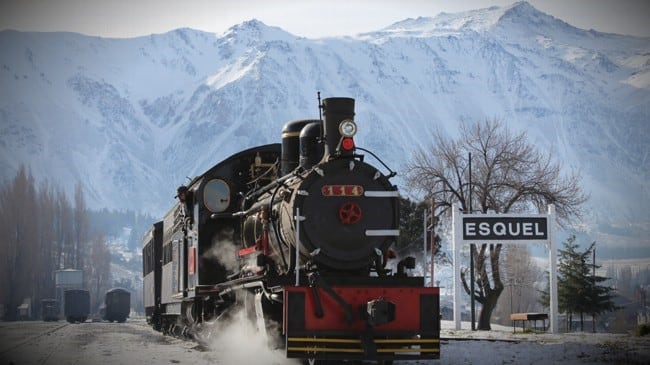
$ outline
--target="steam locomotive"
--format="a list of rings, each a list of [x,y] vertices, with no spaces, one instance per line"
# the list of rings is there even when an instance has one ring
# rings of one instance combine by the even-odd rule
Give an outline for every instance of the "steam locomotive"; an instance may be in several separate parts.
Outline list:
[[[345,360],[369,360],[385,363],[403,359],[437,359],[440,353],[439,288],[425,286],[423,277],[408,275],[415,264],[413,256],[397,260],[390,248],[399,234],[399,191],[389,180],[395,174],[389,170],[385,173],[365,161],[359,151],[370,152],[355,145],[354,98],[318,98],[323,118],[291,121],[282,129],[282,142],[250,148],[226,158],[178,190],[178,201],[159,222],[155,223],[143,239],[144,299],[148,324],[165,333],[192,334],[201,323],[221,317],[236,308],[243,309],[262,333],[270,334],[276,327],[287,357],[304,359],[310,363]]]

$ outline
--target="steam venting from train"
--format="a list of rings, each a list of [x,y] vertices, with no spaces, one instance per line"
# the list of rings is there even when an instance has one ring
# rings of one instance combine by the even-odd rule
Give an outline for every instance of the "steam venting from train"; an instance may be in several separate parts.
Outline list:
[[[240,309],[233,313],[230,313],[227,319],[221,318],[221,320],[203,324],[196,336],[203,346],[218,354],[219,363],[228,364],[248,364],[253,360],[255,364],[264,365],[301,365],[299,361],[286,358],[280,342],[282,339],[277,337],[270,340],[261,334],[256,325],[248,320],[245,310]],[[282,324],[274,323],[269,330],[274,329],[274,333],[279,333]]]
[[[233,230],[231,229],[229,234],[218,234],[214,236],[210,249],[203,254],[203,257],[208,260],[213,260],[221,265],[229,272],[234,272],[238,270],[241,263],[238,257],[238,248],[232,239],[232,234]]]

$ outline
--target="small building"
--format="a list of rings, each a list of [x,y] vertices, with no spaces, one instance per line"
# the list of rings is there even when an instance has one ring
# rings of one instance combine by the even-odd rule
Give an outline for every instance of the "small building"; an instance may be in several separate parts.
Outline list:
[[[18,316],[20,320],[24,320],[31,319],[31,310],[32,312],[31,298],[24,298],[22,304],[18,306]]]
[[[67,290],[76,290],[83,289],[83,271],[74,269],[65,269],[63,270],[58,270],[54,272],[55,278],[56,299],[59,301],[59,309],[60,311],[64,310],[65,306],[65,297],[64,292]],[[64,313],[60,312],[60,315],[64,316]]]

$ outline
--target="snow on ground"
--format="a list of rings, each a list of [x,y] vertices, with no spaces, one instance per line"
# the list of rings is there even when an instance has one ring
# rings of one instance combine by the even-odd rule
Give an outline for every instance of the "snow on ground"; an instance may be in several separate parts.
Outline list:
[[[453,321],[441,321],[441,360],[396,361],[396,365],[473,364],[497,365],[508,364],[531,364],[535,365],[558,364],[568,365],[587,364],[650,364],[650,337],[637,337],[625,334],[581,333],[558,334],[522,332],[520,328],[515,334],[512,327],[493,325],[491,331],[471,331],[469,322],[462,323],[461,330],[455,330]],[[267,365],[295,365],[301,362],[284,358],[283,350],[270,350],[259,337],[256,329],[246,321],[236,321],[229,325],[213,327],[209,332],[205,332],[207,350],[213,354],[219,364],[242,364],[254,360],[254,364]],[[246,351],[231,350],[241,348],[241,343],[246,343]]]
[[[449,340],[443,340],[441,347],[441,364],[560,364],[568,365],[579,364],[650,364],[650,337],[638,337],[627,334],[586,333],[569,333],[559,334],[522,332],[520,327],[514,334],[512,327],[492,325],[492,331],[471,331],[469,322],[462,323],[461,330],[456,330],[453,321],[442,321],[441,338]],[[411,362],[415,364],[424,364],[424,362]]]
[[[259,365],[295,365],[301,363],[295,360],[286,359],[282,350],[271,350],[247,321],[236,320],[229,326],[214,325],[209,333],[203,333],[206,344],[202,345],[192,341],[166,336],[150,328],[143,318],[130,318],[126,323],[90,322],[69,325],[61,322],[30,321],[26,322],[0,322],[0,364],[29,365],[51,365],[68,364],[101,365],[126,364],[149,365],[169,364],[222,365],[252,364]],[[622,334],[604,334],[578,333],[557,335],[542,333],[513,333],[510,327],[497,326],[491,331],[470,331],[468,323],[463,323],[463,330],[454,330],[452,321],[442,321],[441,360],[395,362],[395,365],[516,364],[560,364],[564,365],[627,364],[650,364],[650,337],[638,337]]]

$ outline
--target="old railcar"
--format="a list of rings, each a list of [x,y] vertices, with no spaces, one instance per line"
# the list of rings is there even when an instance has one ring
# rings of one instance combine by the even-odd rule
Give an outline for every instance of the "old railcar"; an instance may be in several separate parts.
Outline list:
[[[77,289],[64,290],[64,315],[67,321],[71,323],[77,322],[81,323],[86,321],[90,312],[90,297],[89,290]]]
[[[131,294],[128,290],[121,288],[112,288],[106,292],[103,308],[103,319],[111,322],[115,322],[124,323],[129,316],[131,305]]]
[[[59,321],[59,313],[60,309],[58,300],[49,298],[51,299],[41,299],[41,312],[43,321]]]

